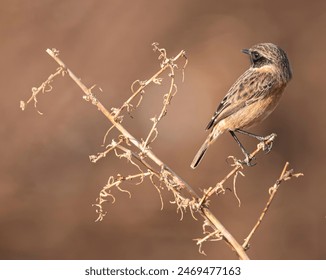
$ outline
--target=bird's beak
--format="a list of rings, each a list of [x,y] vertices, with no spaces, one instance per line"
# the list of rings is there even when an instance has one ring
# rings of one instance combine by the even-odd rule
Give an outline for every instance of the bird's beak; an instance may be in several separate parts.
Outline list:
[[[246,54],[249,55],[250,53],[249,49],[242,49],[241,51]]]

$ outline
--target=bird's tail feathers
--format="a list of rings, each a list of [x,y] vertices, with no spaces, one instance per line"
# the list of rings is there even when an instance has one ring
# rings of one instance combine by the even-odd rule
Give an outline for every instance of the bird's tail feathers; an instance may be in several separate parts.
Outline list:
[[[221,133],[217,131],[212,131],[206,139],[197,153],[194,158],[191,164],[191,168],[195,169],[201,161],[205,154],[209,146],[218,138]]]

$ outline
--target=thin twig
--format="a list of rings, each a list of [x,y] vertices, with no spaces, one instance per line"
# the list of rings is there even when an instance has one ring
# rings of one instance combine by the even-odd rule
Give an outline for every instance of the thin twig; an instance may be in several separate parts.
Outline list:
[[[119,186],[124,181],[130,181],[134,179],[140,179],[140,181],[135,185],[138,185],[143,182],[145,176],[150,176],[152,172],[141,172],[141,173],[133,175],[129,175],[125,177],[118,174],[116,179],[112,175],[109,179],[108,182],[102,189],[98,198],[96,199],[97,203],[91,205],[96,207],[96,212],[98,213],[98,217],[95,221],[95,222],[100,221],[102,221],[106,214],[106,211],[103,210],[102,204],[107,201],[107,197],[111,197],[113,203],[115,202],[115,198],[113,194],[111,192],[113,188],[114,187],[118,189],[119,191],[127,193],[131,198],[131,194],[129,191],[121,189]]]
[[[303,176],[303,174],[302,173],[298,173],[294,174],[292,168],[291,170],[287,170],[288,166],[289,166],[289,162],[286,162],[286,163],[283,169],[279,178],[275,183],[269,190],[269,195],[270,195],[265,207],[262,212],[257,222],[249,234],[244,240],[242,247],[246,250],[249,248],[249,242],[252,237],[260,225],[268,210],[276,194],[278,189],[282,182],[286,181],[292,178],[292,177],[296,177]]]
[[[41,84],[38,88],[34,87],[32,89],[32,94],[30,98],[25,102],[26,101],[20,101],[20,108],[24,111],[27,105],[33,100],[34,102],[34,107],[37,108],[37,104],[38,100],[37,99],[37,95],[40,93],[44,93],[52,91],[53,88],[51,84],[52,84],[53,80],[56,76],[60,75],[60,73],[63,77],[65,73],[63,68],[61,67],[59,67],[56,72],[50,75],[46,80],[46,81]],[[38,110],[36,111],[41,115],[43,115],[43,113]]]
[[[115,112],[114,117],[117,118],[120,114],[123,109],[128,108],[131,103],[134,99],[134,98],[143,93],[144,89],[151,83],[158,83],[158,78],[167,68],[171,67],[170,63],[172,62],[172,63],[176,61],[180,58],[182,57],[186,58],[186,61],[184,67],[183,65],[183,69],[185,68],[187,63],[187,59],[185,53],[185,51],[181,51],[175,57],[170,59],[170,61],[166,61],[164,60],[161,65],[161,69],[149,79],[145,81],[138,81],[140,80],[134,81],[139,83],[140,87],[135,91],[134,92],[133,87],[134,83],[132,85],[131,89],[133,93],[123,105]],[[161,55],[159,59],[163,58],[167,58],[166,56],[164,57],[162,56],[162,51],[163,49],[158,48],[158,44],[157,43],[153,43],[154,51],[160,51]],[[139,104],[139,101],[137,105],[136,108]]]

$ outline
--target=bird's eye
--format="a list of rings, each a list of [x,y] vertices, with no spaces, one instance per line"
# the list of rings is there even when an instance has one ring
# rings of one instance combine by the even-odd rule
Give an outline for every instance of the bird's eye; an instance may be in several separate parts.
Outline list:
[[[252,57],[254,62],[258,61],[261,57],[261,56],[258,52],[254,51],[253,53],[252,51]]]

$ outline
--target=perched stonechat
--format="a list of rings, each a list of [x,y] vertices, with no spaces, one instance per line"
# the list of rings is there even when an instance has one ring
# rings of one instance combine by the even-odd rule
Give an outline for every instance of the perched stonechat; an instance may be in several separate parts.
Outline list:
[[[244,49],[241,51],[249,56],[251,64],[249,69],[244,72],[232,86],[217,108],[212,118],[208,124],[206,130],[212,129],[207,138],[195,156],[192,162],[191,167],[195,169],[202,159],[210,145],[222,134],[228,130],[239,145],[245,157],[244,163],[251,166],[251,160],[248,153],[240,142],[235,133],[241,133],[253,137],[262,142],[267,140],[275,134],[264,137],[253,134],[243,130],[253,126],[263,121],[275,109],[279,102],[285,87],[292,77],[289,61],[285,52],[277,46],[271,43],[263,43],[252,46],[250,49]],[[271,145],[265,148],[270,151]]]

